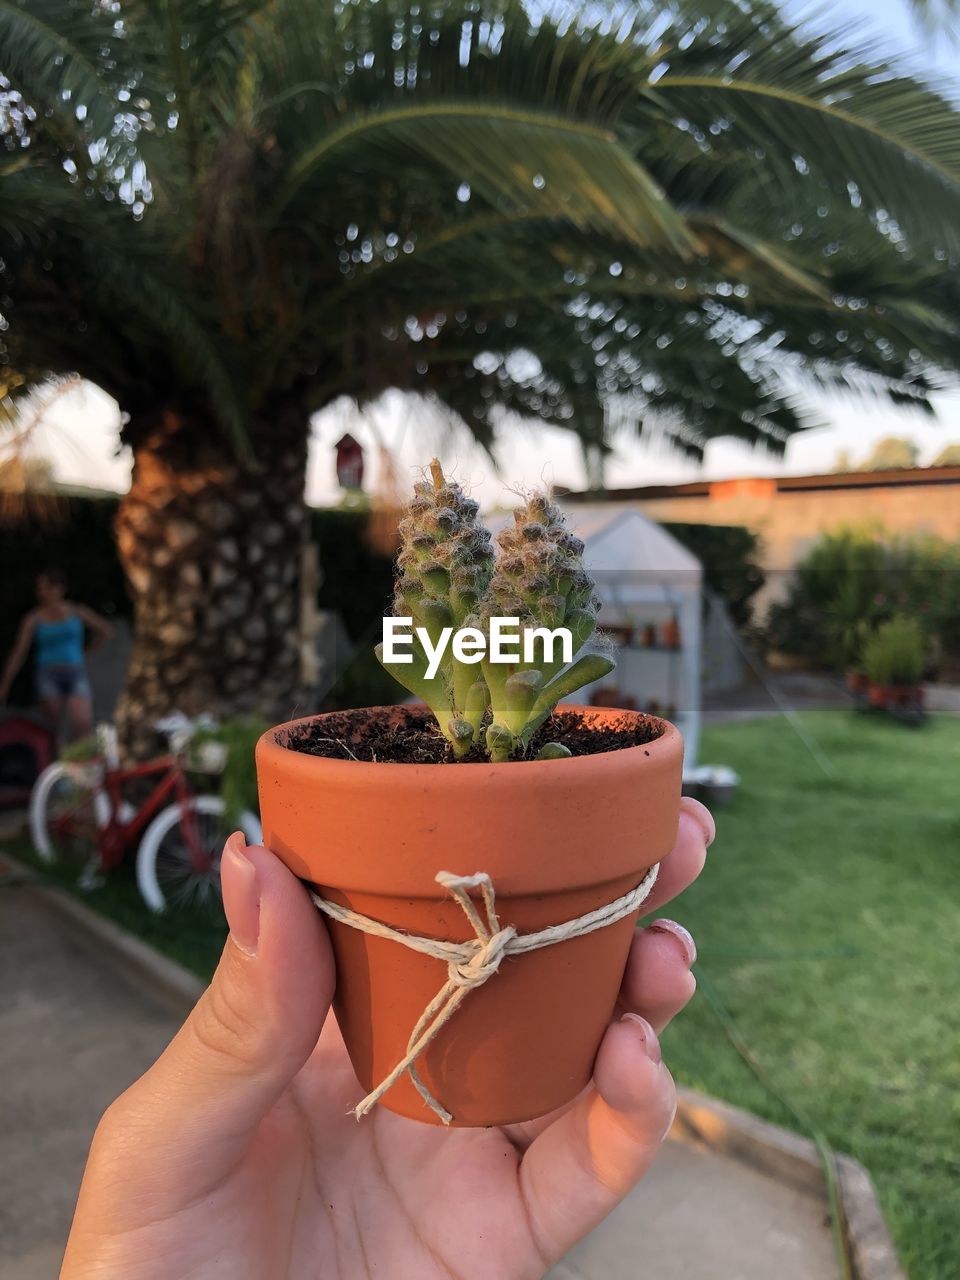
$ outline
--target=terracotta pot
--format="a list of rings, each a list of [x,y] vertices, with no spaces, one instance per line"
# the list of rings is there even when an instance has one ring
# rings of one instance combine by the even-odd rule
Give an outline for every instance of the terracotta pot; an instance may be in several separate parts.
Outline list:
[[[888,690],[888,701],[895,706],[913,706],[922,707],[925,702],[925,692],[922,686],[918,684],[892,684]]]
[[[871,706],[878,709],[886,709],[890,698],[890,690],[885,686],[879,685],[871,683],[868,688],[868,699]]]
[[[462,942],[474,936],[460,907],[434,883],[438,870],[467,874],[485,870],[493,879],[501,922],[527,933],[572,919],[628,893],[672,847],[677,832],[683,744],[678,729],[662,721],[662,736],[645,746],[560,761],[429,765],[366,763],[318,758],[283,747],[292,727],[311,722],[303,719],[271,730],[260,739],[256,751],[264,841],[295,873],[331,899],[367,916],[422,936]],[[571,1100],[588,1083],[598,1045],[613,1010],[635,924],[635,914],[589,935],[504,960],[489,982],[473,991],[418,1061],[417,1069],[428,1088],[460,1125],[477,1126],[521,1121],[547,1112]],[[328,920],[338,968],[335,1009],[357,1075],[365,1091],[377,1085],[404,1055],[411,1030],[447,977],[443,962]],[[380,1104],[414,1119],[438,1123],[405,1074]],[[375,708],[355,716],[411,717],[421,715],[413,708]],[[630,712],[577,708],[598,725]]]
[[[672,618],[662,624],[661,633],[663,646],[669,649],[678,649],[681,645],[681,636],[679,623],[676,618]]]

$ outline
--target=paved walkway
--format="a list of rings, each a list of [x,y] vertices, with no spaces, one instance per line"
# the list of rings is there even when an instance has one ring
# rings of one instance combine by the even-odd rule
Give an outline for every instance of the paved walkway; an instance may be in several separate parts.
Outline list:
[[[762,681],[753,674],[739,689],[705,693],[703,703],[703,720],[710,725],[750,719],[782,715],[785,709],[792,711],[827,709],[852,709],[853,700],[841,676],[815,672],[764,670]],[[927,683],[924,687],[927,707],[931,713],[960,714],[960,685]]]
[[[151,1062],[172,1034],[178,1018],[125,978],[106,957],[64,933],[56,917],[33,889],[24,886],[0,888],[0,1104],[4,1119],[0,1161],[0,1280],[55,1280],[89,1139],[104,1107]],[[836,1271],[822,1202],[781,1185],[734,1160],[671,1142],[652,1174],[622,1207],[551,1273],[551,1280],[635,1280],[640,1275],[669,1280],[833,1280]]]
[[[764,670],[762,680],[752,674],[741,688],[704,694],[703,717],[705,723],[725,723],[762,717],[783,715],[784,710],[799,711],[827,708],[851,709],[852,699],[841,678],[821,673]]]

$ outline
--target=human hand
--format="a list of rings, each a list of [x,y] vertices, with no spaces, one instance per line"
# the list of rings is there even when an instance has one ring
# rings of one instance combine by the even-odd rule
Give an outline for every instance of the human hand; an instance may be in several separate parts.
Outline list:
[[[231,931],[213,981],[159,1061],[107,1110],[94,1136],[60,1280],[219,1280],[350,1280],[376,1272],[396,1280],[526,1280],[538,1277],[609,1213],[650,1167],[675,1115],[675,1090],[655,1036],[693,995],[692,942],[679,926],[653,924],[634,938],[615,1017],[599,1049],[593,1082],[569,1108],[525,1124],[486,1129],[446,1129],[405,1119],[378,1107],[359,1124],[348,1112],[362,1096],[330,1007],[336,976],[325,925],[301,884],[273,854],[234,835],[227,842],[221,868],[224,904]],[[684,799],[676,845],[665,860],[645,910],[658,909],[697,878],[714,830],[711,817],[696,801]]]

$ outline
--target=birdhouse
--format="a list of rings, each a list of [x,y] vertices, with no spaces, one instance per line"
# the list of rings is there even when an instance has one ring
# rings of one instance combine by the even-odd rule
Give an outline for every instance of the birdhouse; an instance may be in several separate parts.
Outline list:
[[[350,434],[344,434],[335,445],[337,478],[341,488],[347,490],[358,490],[362,488],[363,472],[363,448]]]

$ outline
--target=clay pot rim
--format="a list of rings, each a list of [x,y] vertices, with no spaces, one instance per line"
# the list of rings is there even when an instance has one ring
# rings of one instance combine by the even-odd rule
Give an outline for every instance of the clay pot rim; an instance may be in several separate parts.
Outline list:
[[[463,787],[469,778],[497,777],[503,781],[522,765],[526,786],[536,787],[538,780],[558,781],[558,767],[580,773],[619,766],[631,771],[638,767],[653,768],[682,749],[682,737],[676,726],[661,717],[633,710],[562,703],[557,710],[576,710],[599,722],[625,718],[643,718],[659,725],[660,734],[646,743],[562,760],[486,761],[457,766],[450,762],[429,763],[377,762],[336,759],[309,754],[284,745],[280,736],[330,715],[366,715],[395,712],[408,704],[398,704],[316,714],[297,718],[272,727],[261,736],[256,745],[257,761],[272,761],[279,774],[311,776],[319,771],[357,783],[375,776],[383,780],[407,779],[411,785],[422,784]]]

